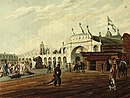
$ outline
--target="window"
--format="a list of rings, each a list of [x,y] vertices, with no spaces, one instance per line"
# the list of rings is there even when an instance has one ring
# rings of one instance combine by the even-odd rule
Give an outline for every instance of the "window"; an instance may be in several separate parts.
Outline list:
[[[94,52],[98,52],[98,46],[96,44],[93,48]]]

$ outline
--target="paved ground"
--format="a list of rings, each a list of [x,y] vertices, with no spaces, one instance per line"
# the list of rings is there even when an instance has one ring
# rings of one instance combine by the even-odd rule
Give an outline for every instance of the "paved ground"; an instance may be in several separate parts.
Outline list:
[[[117,79],[117,89],[116,91],[112,90],[113,91],[108,91],[108,73],[100,74],[102,73],[96,72],[77,73],[73,72],[72,73],[68,72],[63,72],[61,77],[62,79],[62,85],[60,86],[54,87],[54,85],[52,84],[45,85],[44,82],[47,82],[51,80],[52,76],[52,74],[40,75],[18,79],[1,82],[0,83],[0,98],[4,98],[9,97],[16,98],[20,97],[21,98],[130,98],[130,68],[129,71],[128,77],[126,80],[125,78]]]

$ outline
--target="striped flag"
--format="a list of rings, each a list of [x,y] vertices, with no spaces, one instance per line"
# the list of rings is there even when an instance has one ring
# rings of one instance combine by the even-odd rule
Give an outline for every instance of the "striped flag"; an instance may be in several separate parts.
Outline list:
[[[116,27],[113,23],[111,19],[107,16],[108,20],[108,26],[109,24],[116,33]]]

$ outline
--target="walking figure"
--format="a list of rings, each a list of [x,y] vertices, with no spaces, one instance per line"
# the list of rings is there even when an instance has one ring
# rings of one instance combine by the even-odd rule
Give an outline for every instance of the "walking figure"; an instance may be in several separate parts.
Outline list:
[[[117,65],[115,61],[113,61],[112,68],[111,66],[109,77],[109,89],[112,90],[112,89],[116,90],[116,77],[117,69]]]
[[[54,73],[54,84],[56,87],[57,83],[60,87],[61,83],[61,77],[60,79],[61,73],[60,64],[58,64],[56,68],[55,66]]]

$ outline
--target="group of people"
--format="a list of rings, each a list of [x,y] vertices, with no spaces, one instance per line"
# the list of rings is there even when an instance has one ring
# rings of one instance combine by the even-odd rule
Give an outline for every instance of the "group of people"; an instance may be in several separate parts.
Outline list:
[[[125,60],[119,60],[119,58],[117,59],[116,58],[112,58],[112,60],[110,64],[111,64],[110,73],[109,73],[109,88],[111,90],[113,89],[113,90],[116,90],[116,78],[117,78],[117,75],[120,78],[120,73],[122,72],[123,75],[125,73],[127,77],[127,64]],[[123,72],[126,71],[126,72]],[[125,76],[125,75],[124,76]]]
[[[5,76],[11,76],[11,77],[15,76],[19,76],[25,74],[27,74],[29,71],[30,69],[31,71],[32,65],[31,61],[24,61],[17,63],[19,62],[9,62],[5,59],[1,61],[0,68],[0,77]]]
[[[84,74],[85,72],[85,67],[84,63],[80,61],[77,61],[75,62],[74,71],[79,72],[80,72],[81,69]]]

